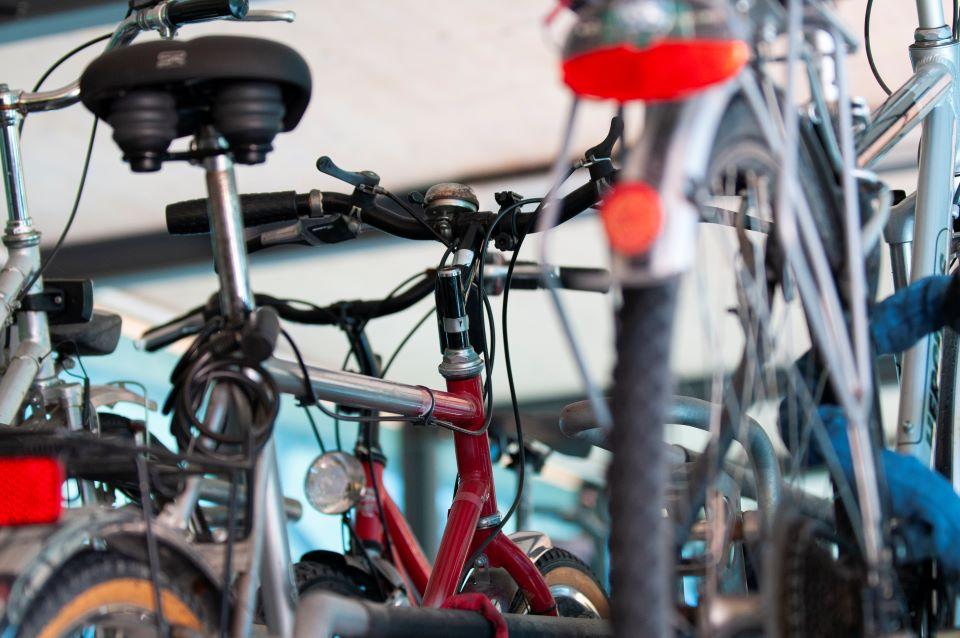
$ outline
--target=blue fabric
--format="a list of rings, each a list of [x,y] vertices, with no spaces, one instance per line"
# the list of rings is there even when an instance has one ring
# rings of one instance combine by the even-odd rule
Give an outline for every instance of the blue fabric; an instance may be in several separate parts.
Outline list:
[[[907,286],[874,306],[870,312],[870,330],[879,354],[890,354],[902,352],[908,349],[921,338],[944,327],[948,321],[954,318],[944,316],[944,302],[952,277],[948,275],[925,277]]]
[[[946,479],[914,458],[888,450],[882,450],[880,460],[887,484],[893,516],[905,522],[905,534],[913,539],[927,538],[945,573],[954,578],[960,577],[960,498]],[[877,353],[890,354],[906,351],[924,336],[941,329],[958,318],[946,316],[946,300],[952,276],[934,276],[918,280],[870,308],[870,329]],[[847,480],[854,484],[852,457],[846,430],[848,421],[841,407],[832,404],[832,395],[828,387],[818,411]],[[813,351],[808,351],[797,362],[797,367],[811,395],[815,396],[823,370]],[[780,423],[781,435],[788,446],[789,403],[785,399],[780,405]],[[822,454],[812,440],[805,462],[815,465],[823,462]],[[796,415],[804,414],[799,405],[794,405]]]
[[[960,575],[960,498],[946,479],[922,464],[917,459],[888,450],[882,450],[880,461],[886,477],[893,515],[913,527],[912,531],[929,536],[934,550],[942,568],[953,578]],[[847,420],[841,408],[834,405],[824,405],[818,409],[844,473],[850,483],[854,481],[852,458],[846,432]]]

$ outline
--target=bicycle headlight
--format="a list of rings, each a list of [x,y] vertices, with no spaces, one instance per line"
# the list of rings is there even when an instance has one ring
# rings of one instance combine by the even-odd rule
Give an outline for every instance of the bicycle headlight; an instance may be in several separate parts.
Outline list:
[[[304,488],[307,501],[319,512],[332,515],[341,514],[349,510],[357,504],[363,494],[366,479],[364,470],[359,460],[351,454],[339,451],[332,451],[318,456],[309,467],[306,475]]]

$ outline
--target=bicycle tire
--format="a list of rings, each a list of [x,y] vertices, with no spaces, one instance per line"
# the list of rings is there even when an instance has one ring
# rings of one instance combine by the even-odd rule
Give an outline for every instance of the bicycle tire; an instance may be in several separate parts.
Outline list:
[[[646,636],[658,638],[670,635],[673,610],[670,561],[675,552],[663,513],[668,476],[663,455],[666,408],[671,396],[670,349],[678,283],[676,278],[645,287],[625,289],[617,320],[617,360],[614,372],[612,403],[614,426],[609,441],[614,452],[608,475],[612,524],[610,541],[611,561],[612,617],[617,636]],[[725,175],[720,171],[726,164],[742,171],[765,171],[775,178],[782,161],[769,148],[748,102],[738,95],[730,101],[715,134],[707,170],[708,182]],[[837,193],[824,171],[829,164],[812,130],[802,129],[798,151],[798,175],[829,263],[837,276],[843,276],[843,234],[831,231],[841,227]],[[767,243],[768,285],[780,280],[785,263],[775,233]],[[743,174],[733,174],[739,189]]]
[[[552,548],[536,559],[535,565],[543,576],[555,599],[559,616],[573,618],[609,618],[610,612],[609,599],[603,587],[597,579],[590,567],[569,551],[559,548]],[[510,613],[524,613],[528,611],[529,605],[522,591],[518,591],[510,607]]]
[[[17,638],[60,638],[82,634],[84,625],[97,621],[105,624],[130,614],[139,617],[141,627],[153,621],[156,609],[150,567],[143,562],[108,551],[82,553],[67,562],[46,584],[36,596],[16,634]],[[186,575],[161,572],[158,576],[161,587],[161,602],[164,619],[169,627],[205,636],[216,632],[218,619],[216,593],[198,591]]]
[[[362,574],[355,568],[307,560],[302,560],[294,564],[294,575],[298,590],[301,596],[312,591],[327,591],[349,597],[358,598],[375,602],[383,602],[377,590],[375,577],[366,574]]]
[[[672,388],[669,361],[677,282],[671,280],[647,287],[623,289],[623,302],[618,315],[617,352],[612,400],[614,426],[611,435],[611,449],[615,451],[609,468],[610,508],[613,523],[610,536],[612,601],[611,614],[618,635],[645,636],[656,638],[667,637],[673,603],[669,594],[668,557],[671,553],[663,517],[667,477],[664,453],[664,422]]]

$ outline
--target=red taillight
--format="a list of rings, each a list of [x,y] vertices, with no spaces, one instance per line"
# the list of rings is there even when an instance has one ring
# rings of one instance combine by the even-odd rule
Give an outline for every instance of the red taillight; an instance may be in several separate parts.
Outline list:
[[[563,80],[578,96],[622,101],[637,100],[670,100],[679,98],[734,77],[748,60],[749,50],[745,42],[738,40],[678,39],[666,38],[642,49],[629,44],[618,44],[592,50],[566,59],[563,64]]]
[[[9,526],[52,523],[58,520],[61,512],[62,498],[63,469],[58,460],[47,457],[0,457],[0,526]]]
[[[649,249],[659,235],[663,222],[663,213],[658,192],[645,182],[631,182],[617,185],[605,199],[600,211],[604,226],[612,248],[617,252],[628,255],[637,255]]]

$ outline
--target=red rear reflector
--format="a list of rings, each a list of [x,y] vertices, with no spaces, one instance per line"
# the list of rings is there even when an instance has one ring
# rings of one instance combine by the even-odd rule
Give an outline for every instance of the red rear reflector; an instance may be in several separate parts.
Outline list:
[[[632,182],[617,185],[604,201],[600,212],[611,247],[617,252],[629,255],[637,255],[648,250],[659,235],[663,222],[663,213],[658,192],[645,182]]]
[[[626,43],[593,50],[567,59],[563,64],[563,80],[578,96],[622,101],[635,100],[669,100],[676,99],[734,77],[748,60],[750,49],[741,40],[674,39],[666,38],[642,50]]]
[[[62,505],[62,484],[64,479],[62,465],[55,459],[47,457],[0,457],[0,525],[5,526],[52,523],[59,519]]]

